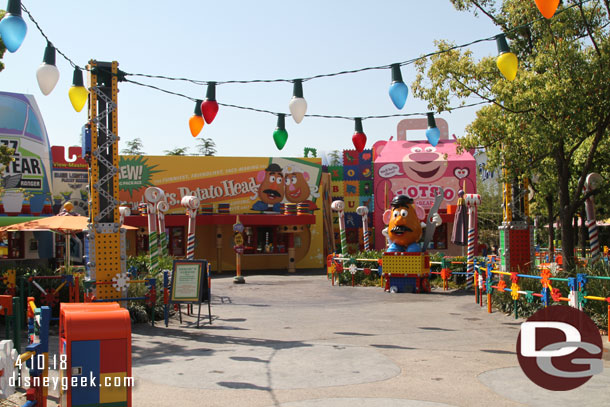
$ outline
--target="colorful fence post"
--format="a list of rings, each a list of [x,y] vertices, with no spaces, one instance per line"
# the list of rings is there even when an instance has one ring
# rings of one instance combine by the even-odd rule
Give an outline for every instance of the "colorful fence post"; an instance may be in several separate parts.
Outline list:
[[[370,248],[370,235],[368,227],[368,214],[369,210],[367,206],[360,206],[356,209],[356,213],[362,217],[363,229],[363,234],[364,250],[369,252]]]
[[[591,264],[595,264],[600,258],[599,236],[596,221],[595,208],[593,196],[591,196],[585,200],[585,208],[587,219],[587,224],[591,254]],[[598,188],[602,180],[601,176],[596,173],[591,173],[587,175],[584,187],[584,192],[586,193],[591,192]]]
[[[341,245],[341,251],[343,255],[347,255],[347,246],[345,226],[344,211],[345,206],[344,202],[340,200],[337,200],[332,202],[331,206],[332,210],[338,212],[339,220],[340,235]]]
[[[473,283],[478,279],[476,275],[477,273],[474,267],[475,240],[476,220],[476,207],[482,202],[479,194],[465,194],[465,202],[469,211],[468,230],[468,239],[467,262],[467,287],[470,281]],[[475,284],[475,295],[478,300],[478,292]]]
[[[197,197],[193,196],[184,196],[181,201],[182,206],[186,208],[187,215],[189,216],[188,231],[187,243],[186,258],[190,260],[194,259],[195,240],[196,218],[197,212],[200,205],[200,201]]]
[[[169,205],[166,200],[162,200],[157,203],[158,218],[159,230],[159,239],[161,251],[163,256],[168,256],[168,237],[166,232],[165,221],[165,214],[169,209]]]
[[[151,271],[153,274],[157,272],[158,266],[159,247],[158,244],[157,221],[157,203],[165,198],[164,191],[156,187],[150,187],[145,190],[144,197],[146,199],[148,207],[148,220],[149,242],[149,250],[151,262]]]

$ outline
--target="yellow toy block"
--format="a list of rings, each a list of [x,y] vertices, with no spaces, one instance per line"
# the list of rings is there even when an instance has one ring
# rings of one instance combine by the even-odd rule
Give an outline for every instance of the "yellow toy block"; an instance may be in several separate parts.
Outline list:
[[[382,258],[382,265],[384,273],[395,275],[416,275],[421,276],[429,274],[429,267],[426,267],[426,254],[422,253],[416,254],[409,253],[404,255],[384,255]]]
[[[100,374],[100,404],[109,403],[118,403],[127,401],[127,388],[124,384],[126,375],[125,371],[120,373],[110,373]],[[115,384],[120,384],[119,386],[115,386]]]

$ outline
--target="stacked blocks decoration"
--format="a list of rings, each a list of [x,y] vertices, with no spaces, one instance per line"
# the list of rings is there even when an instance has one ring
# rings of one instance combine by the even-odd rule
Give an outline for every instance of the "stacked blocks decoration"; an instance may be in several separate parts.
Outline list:
[[[362,226],[362,217],[355,212],[359,206],[366,206],[369,210],[368,217],[373,220],[373,173],[372,169],[373,163],[373,157],[372,150],[368,149],[359,153],[355,150],[343,150],[343,166],[329,166],[328,170],[331,176],[331,190],[332,200],[343,200],[345,204],[346,236],[348,244],[358,245],[359,249],[363,249]],[[339,231],[337,213],[333,212],[336,241],[338,241]],[[375,233],[370,232],[371,240]]]

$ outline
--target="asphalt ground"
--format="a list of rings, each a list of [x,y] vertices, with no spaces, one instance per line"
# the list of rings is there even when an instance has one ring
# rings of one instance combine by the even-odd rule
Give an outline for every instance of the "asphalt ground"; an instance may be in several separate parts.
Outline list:
[[[133,406],[238,406],[327,407],[506,406],[610,406],[610,347],[605,336],[604,371],[579,388],[568,392],[550,392],[535,385],[521,372],[515,350],[521,321],[496,311],[492,315],[475,303],[472,292],[435,290],[428,294],[390,294],[377,287],[332,286],[324,274],[260,275],[246,276],[246,284],[236,286],[230,276],[215,277],[212,282],[212,324],[207,320],[207,305],[202,307],[201,328],[196,328],[196,317],[183,314],[182,325],[175,314],[167,328],[159,321],[155,327],[136,323],[132,331],[133,393]],[[56,406],[56,392],[51,390],[48,406]],[[51,339],[52,350],[57,346],[57,337]]]

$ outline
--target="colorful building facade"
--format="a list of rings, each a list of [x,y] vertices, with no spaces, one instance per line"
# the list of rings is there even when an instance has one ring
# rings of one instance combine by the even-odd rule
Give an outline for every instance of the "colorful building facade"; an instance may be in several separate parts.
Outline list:
[[[319,192],[322,169],[320,159],[315,158],[163,156],[122,156],[120,163],[120,201],[135,213],[144,201],[144,192],[147,187],[154,186],[162,189],[170,207],[165,217],[166,231],[169,237],[169,253],[178,257],[185,256],[188,219],[180,202],[184,196],[196,196],[202,203],[196,219],[196,237],[195,258],[207,259],[211,264],[213,270],[230,270],[235,268],[235,257],[232,226],[238,214],[244,226],[244,251],[242,258],[242,269],[286,269],[291,262],[297,268],[321,268],[324,262],[322,214],[320,208]],[[139,228],[137,242],[128,245],[128,255],[147,251],[147,217],[141,214],[126,217],[125,223]],[[300,214],[288,214],[290,205],[306,205],[307,209],[301,206]],[[288,255],[291,245],[295,250],[294,258]]]

